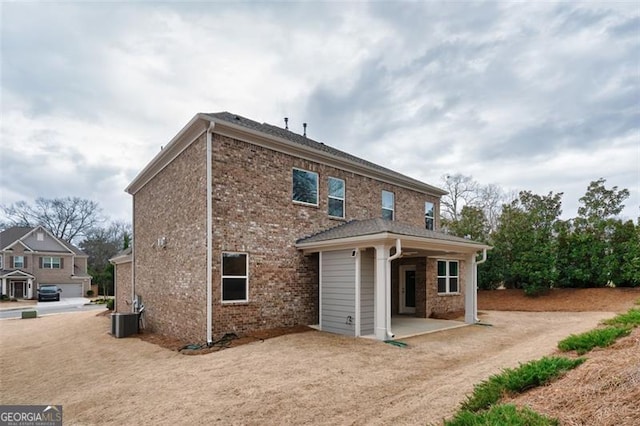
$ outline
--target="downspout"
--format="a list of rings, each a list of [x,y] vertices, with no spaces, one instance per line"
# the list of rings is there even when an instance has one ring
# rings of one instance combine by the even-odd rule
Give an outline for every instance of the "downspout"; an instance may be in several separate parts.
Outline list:
[[[207,328],[206,332],[207,344],[209,345],[213,342],[212,337],[212,244],[213,240],[212,231],[212,132],[215,125],[213,122],[210,122],[206,134],[206,181],[207,190],[206,188],[207,206],[206,211],[207,243],[207,278],[206,282],[207,288]]]
[[[400,258],[402,255],[401,239],[396,239],[396,253],[392,256],[387,259],[386,278],[385,288],[386,296],[386,314],[385,318],[386,326],[386,331],[387,339],[393,339],[395,335],[391,330],[391,262],[396,259]]]
[[[476,261],[474,256],[474,283],[475,293],[473,306],[474,312],[474,318],[476,322],[480,322],[477,313],[477,302],[478,280],[478,274],[477,265],[484,263],[487,259],[487,249],[485,248],[482,253],[482,258],[480,261]]]

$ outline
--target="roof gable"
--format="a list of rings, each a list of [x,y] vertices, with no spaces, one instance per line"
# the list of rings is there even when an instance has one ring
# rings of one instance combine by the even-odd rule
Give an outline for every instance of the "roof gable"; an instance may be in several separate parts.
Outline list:
[[[86,257],[86,254],[72,244],[56,237],[42,225],[34,227],[12,227],[0,233],[0,249],[3,250],[9,249],[16,244],[20,244],[29,250],[34,251],[68,253]]]

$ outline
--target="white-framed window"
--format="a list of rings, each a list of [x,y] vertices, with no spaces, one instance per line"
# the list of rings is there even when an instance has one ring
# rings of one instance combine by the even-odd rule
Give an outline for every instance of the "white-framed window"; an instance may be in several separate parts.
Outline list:
[[[292,199],[294,202],[311,205],[318,206],[318,174],[310,171],[294,168],[292,174],[293,179],[292,190]]]
[[[38,232],[36,235],[37,241],[44,241],[44,233],[42,232]]]
[[[389,191],[383,190],[382,193],[382,219],[394,220],[394,216],[395,194]]]
[[[434,203],[429,202],[425,202],[425,226],[427,230],[434,230],[435,226],[435,224]]]
[[[61,269],[63,266],[63,262],[62,258],[58,257],[45,256],[40,258],[41,260],[41,268],[48,269]]]
[[[332,217],[343,218],[345,217],[345,181],[337,178],[329,177],[328,180],[328,215]]]
[[[13,259],[13,268],[24,268],[25,266],[25,261],[24,256],[14,256]]]
[[[438,279],[437,277],[438,289],[438,293],[459,293],[459,265],[458,261],[452,260],[438,260],[437,265]]]
[[[222,302],[244,302],[248,301],[248,254],[244,253],[228,252],[222,252]]]

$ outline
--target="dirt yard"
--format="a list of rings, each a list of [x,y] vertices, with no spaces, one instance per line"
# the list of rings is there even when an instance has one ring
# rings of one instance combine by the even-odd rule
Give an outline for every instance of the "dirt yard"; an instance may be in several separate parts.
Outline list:
[[[245,424],[434,424],[453,414],[473,385],[504,368],[552,353],[558,340],[570,334],[589,330],[614,312],[551,312],[547,313],[486,311],[480,318],[493,326],[470,326],[404,340],[410,347],[400,348],[372,340],[350,338],[314,331],[283,336],[204,355],[186,356],[136,338],[116,339],[109,335],[109,318],[89,312],[50,316],[36,319],[0,321],[0,404],[63,404],[65,424],[200,424],[204,423]]]

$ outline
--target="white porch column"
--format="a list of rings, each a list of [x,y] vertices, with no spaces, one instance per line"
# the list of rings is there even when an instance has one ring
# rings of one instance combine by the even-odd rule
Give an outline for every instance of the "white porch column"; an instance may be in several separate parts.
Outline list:
[[[375,335],[378,340],[386,340],[386,319],[387,311],[390,307],[390,301],[387,300],[386,283],[387,272],[386,268],[388,256],[388,250],[386,246],[378,244],[375,248],[375,255],[374,298],[374,330]]]
[[[30,277],[27,281],[27,298],[30,299],[33,297],[33,281]]]
[[[8,295],[7,291],[6,282],[6,278],[2,278],[2,295]]]
[[[475,259],[476,257],[475,253],[465,256],[465,323],[470,324],[475,324],[477,315],[477,285],[476,274],[477,267]]]

